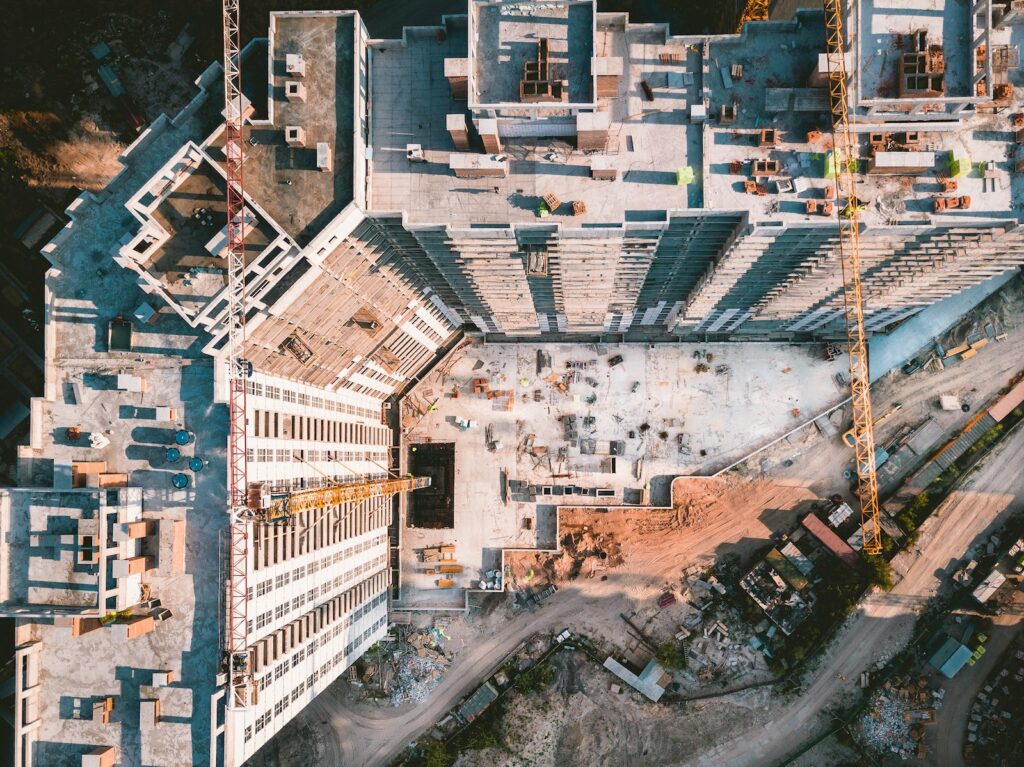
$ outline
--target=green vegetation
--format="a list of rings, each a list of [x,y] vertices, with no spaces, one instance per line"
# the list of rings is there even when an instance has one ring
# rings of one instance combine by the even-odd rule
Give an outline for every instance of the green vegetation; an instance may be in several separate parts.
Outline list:
[[[907,533],[914,533],[919,525],[927,515],[931,508],[932,500],[927,490],[917,494],[914,498],[897,516],[897,520]]]
[[[455,762],[455,757],[448,752],[443,743],[435,740],[430,740],[426,747],[420,763],[424,767],[449,767]]]
[[[833,557],[821,557],[816,564],[816,574],[822,580],[814,589],[816,600],[814,608],[808,618],[797,628],[792,636],[783,639],[777,647],[773,647],[774,656],[769,663],[776,670],[788,669],[800,663],[820,649],[840,622],[852,611],[863,592],[866,584],[862,576]]]
[[[682,643],[674,641],[661,644],[658,648],[655,656],[658,663],[667,670],[672,671],[681,670],[686,667],[686,648]]]
[[[515,683],[518,689],[524,694],[530,695],[540,692],[547,688],[552,682],[554,678],[554,674],[547,663],[542,663],[531,668],[520,676]]]
[[[868,582],[881,588],[886,591],[890,591],[894,585],[890,563],[883,556],[873,555],[868,555],[864,557],[865,564],[865,568],[868,574]]]

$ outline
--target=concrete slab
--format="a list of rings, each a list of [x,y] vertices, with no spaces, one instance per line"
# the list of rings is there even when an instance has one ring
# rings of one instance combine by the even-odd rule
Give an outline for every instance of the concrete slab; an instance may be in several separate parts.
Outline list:
[[[429,441],[455,443],[454,528],[448,530],[403,528],[401,605],[441,605],[461,601],[450,589],[439,589],[436,582],[443,577],[455,580],[455,589],[476,587],[487,570],[499,567],[501,548],[544,548],[553,546],[554,507],[561,504],[602,506],[638,500],[649,486],[651,503],[667,505],[670,479],[680,474],[709,474],[847,396],[832,377],[847,370],[845,358],[829,363],[819,359],[820,347],[769,344],[617,346],[597,354],[593,347],[564,344],[470,345],[444,375],[433,373],[415,391],[403,417],[405,446]],[[424,573],[436,565],[422,560],[422,548],[453,544],[455,560],[464,570],[452,576]],[[560,381],[570,361],[585,365],[564,393],[547,380],[553,373]],[[580,438],[594,444],[567,441],[563,416],[576,416]],[[611,489],[609,497],[563,493],[568,486]],[[474,379],[486,379],[488,387],[503,394],[493,398],[473,392]],[[552,494],[529,499],[528,485],[552,487]],[[550,368],[537,371],[538,350],[550,356]],[[612,440],[623,442],[622,456],[610,456]],[[531,434],[536,455],[524,449]],[[694,372],[698,363],[711,367],[706,373]],[[623,361],[612,368],[608,361],[619,355]],[[712,356],[694,359],[697,350]],[[503,492],[503,472],[510,486]],[[458,419],[476,424],[466,428]]]
[[[38,696],[39,727],[34,757],[39,764],[69,764],[94,745],[117,745],[121,764],[208,764],[210,760],[210,709],[220,658],[220,536],[225,527],[227,419],[224,406],[214,403],[212,361],[202,356],[200,333],[166,308],[145,325],[135,322],[133,351],[108,353],[106,339],[107,322],[118,314],[128,317],[148,297],[138,286],[137,275],[110,262],[110,251],[125,230],[127,201],[186,141],[208,135],[220,118],[215,105],[201,99],[173,120],[161,116],[124,160],[125,170],[99,194],[87,194],[74,203],[70,237],[60,240],[48,255],[54,265],[46,280],[47,328],[46,397],[33,401],[31,444],[19,453],[21,487],[51,487],[54,461],[105,460],[108,471],[128,474],[130,486],[142,488],[144,519],[185,520],[183,572],[157,570],[148,578],[153,594],[173,615],[143,637],[121,642],[105,627],[72,638],[68,626],[37,624],[32,638],[41,644]],[[192,697],[192,716],[166,731],[168,737],[155,748],[159,761],[143,757],[143,734],[139,731],[140,689],[157,669],[175,671],[176,686]],[[174,489],[170,480],[187,458],[172,466],[165,457],[176,427],[192,431],[195,441],[181,451],[210,461],[183,490]],[[144,392],[117,391],[116,376],[125,372],[145,379]],[[93,704],[106,695],[115,698],[110,724],[92,718]],[[174,409],[175,421],[155,421],[158,405]],[[89,447],[89,434],[103,434],[109,442],[99,450]],[[83,437],[72,443],[66,432],[71,425],[79,428]]]
[[[474,68],[475,104],[501,104],[520,103],[519,86],[526,62],[537,60],[539,39],[548,40],[549,79],[565,80],[568,85],[567,103],[577,104],[590,103],[595,99],[592,74],[594,4],[592,0],[565,2],[524,3],[520,2],[496,3],[487,0],[470,4],[474,23],[475,42],[472,54]]]
[[[448,164],[453,145],[447,130],[447,115],[465,112],[466,103],[454,100],[444,76],[444,59],[466,57],[466,39],[450,32],[441,42],[431,30],[408,30],[403,44],[387,41],[374,46],[371,72],[373,157],[370,174],[370,208],[374,211],[403,211],[410,223],[450,222],[459,225],[537,221],[536,210],[545,194],[552,193],[564,203],[547,221],[569,226],[597,222],[664,220],[666,211],[702,206],[702,125],[689,122],[689,105],[700,101],[700,54],[677,42],[667,47],[663,37],[641,28],[627,32],[623,26],[599,25],[594,42],[594,55],[626,60],[618,95],[603,100],[611,121],[605,162],[619,172],[616,181],[595,180],[590,176],[593,152],[581,152],[574,147],[575,119],[566,117],[567,138],[503,137],[503,154],[509,158],[509,172],[506,178],[460,179],[451,174]],[[405,152],[409,143],[422,145],[425,162],[409,162]],[[650,80],[656,100],[640,104],[641,80]],[[689,185],[678,185],[676,171],[689,166],[695,177]],[[659,62],[658,55],[671,47],[681,60],[671,64]],[[669,73],[684,75],[684,87],[669,86]],[[573,216],[570,201],[583,201],[587,212]]]
[[[993,277],[926,308],[902,324],[890,334],[874,336],[869,341],[870,380],[874,382],[893,369],[907,362],[936,337],[952,326],[957,320],[1020,273],[1018,269],[1013,269],[999,276]]]

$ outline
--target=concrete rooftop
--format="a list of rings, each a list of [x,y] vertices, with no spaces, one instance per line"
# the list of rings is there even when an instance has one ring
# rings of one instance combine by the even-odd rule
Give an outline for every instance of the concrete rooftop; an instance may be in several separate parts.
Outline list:
[[[373,156],[370,181],[371,211],[404,211],[410,223],[450,222],[457,226],[536,221],[536,210],[542,195],[552,193],[565,203],[582,199],[587,213],[575,217],[566,204],[544,223],[559,222],[566,226],[629,221],[664,220],[664,211],[701,207],[702,126],[688,122],[688,108],[700,97],[700,57],[683,43],[664,44],[664,38],[641,27],[627,32],[622,23],[599,23],[595,41],[595,55],[625,58],[623,75],[617,96],[607,98],[611,124],[608,154],[620,177],[614,182],[590,178],[591,153],[578,151],[570,140],[525,138],[505,140],[503,150],[510,160],[509,176],[498,179],[460,179],[449,173],[448,162],[452,146],[446,127],[446,115],[465,112],[465,103],[454,100],[444,76],[444,59],[466,56],[465,38],[451,31],[441,43],[434,34],[407,32],[405,45],[389,42],[375,43],[371,76]],[[427,162],[410,164],[406,156],[406,144],[421,144]],[[687,166],[694,170],[695,183],[677,186],[676,171]],[[660,64],[657,53],[671,51],[682,56],[682,64]],[[646,78],[654,89],[655,101],[646,101],[639,82]]]
[[[302,246],[353,199],[353,161],[355,16],[351,14],[293,14],[282,12],[271,14],[271,39],[273,62],[268,95],[271,102],[272,122],[256,121],[244,129],[246,159],[244,168],[246,192],[259,202],[273,219]],[[318,171],[316,164],[316,144],[327,141],[334,168],[328,172]],[[285,73],[286,54],[301,54],[307,71],[301,79]],[[306,147],[290,147],[285,142],[283,129],[288,126],[302,127],[306,135]],[[291,101],[284,95],[287,81],[300,81],[307,90],[306,101]]]
[[[593,0],[575,0],[564,2],[525,3],[521,2],[494,2],[490,0],[474,0],[470,3],[471,21],[474,40],[471,52],[472,86],[471,105],[520,104],[520,82],[523,78],[525,62],[537,60],[539,40],[548,40],[549,79],[565,81],[569,87],[564,102],[576,104],[585,104],[594,102],[594,80],[591,71],[591,58],[594,54],[593,28],[595,12]]]
[[[19,454],[22,487],[52,487],[54,460],[102,460],[110,472],[127,473],[129,486],[141,489],[144,519],[185,522],[183,572],[174,574],[161,566],[146,576],[153,593],[173,615],[142,638],[116,642],[109,628],[101,628],[71,639],[67,628],[37,623],[34,636],[41,644],[38,741],[35,747],[36,764],[79,764],[80,755],[94,745],[117,745],[121,764],[206,764],[210,758],[210,711],[220,659],[220,535],[226,528],[226,408],[214,403],[212,361],[201,353],[203,335],[158,303],[153,323],[135,323],[132,352],[107,352],[106,323],[117,315],[129,316],[145,299],[134,273],[111,263],[109,249],[124,229],[125,204],[190,138],[210,132],[215,114],[204,105],[172,122],[162,117],[149,135],[145,151],[133,152],[122,173],[98,198],[80,197],[74,205],[74,236],[60,242],[49,255],[55,264],[46,281],[47,321],[46,399],[33,400],[31,445]],[[140,699],[159,696],[168,718],[156,728],[139,728]],[[196,440],[181,452],[187,457],[172,466],[165,458],[176,428],[190,429]],[[53,505],[54,491],[21,490],[34,515]],[[111,724],[92,719],[92,704],[107,694],[115,697],[115,710]],[[117,373],[141,375],[146,381],[145,391],[135,393],[116,390]],[[146,690],[156,670],[173,670],[175,683],[156,694]],[[191,477],[188,489],[174,489],[169,478],[182,470]],[[209,462],[194,475],[182,466],[192,454]],[[155,422],[156,405],[174,408],[174,421]],[[110,442],[102,450],[89,448],[88,435],[101,432]],[[75,444],[67,440],[67,427],[78,426],[84,436]],[[61,514],[67,516],[70,508],[60,495]]]
[[[226,229],[226,182],[224,176],[208,162],[203,162],[152,211],[153,220],[170,236],[165,243],[148,256],[142,267],[161,282],[172,297],[191,313],[197,313],[225,287],[227,279],[223,258],[208,248],[209,243],[218,242],[222,248],[227,240],[217,238]],[[250,208],[251,226],[246,229],[245,254],[246,265],[252,262],[277,236],[275,229]]]
[[[926,31],[928,45],[942,45],[945,64],[945,96],[950,97],[972,96],[971,81],[973,73],[971,50],[971,3],[960,0],[872,0],[858,4],[857,29],[861,59],[858,63],[858,87],[863,98],[890,98],[898,95],[898,66],[901,55],[911,49],[911,36],[920,31]]]

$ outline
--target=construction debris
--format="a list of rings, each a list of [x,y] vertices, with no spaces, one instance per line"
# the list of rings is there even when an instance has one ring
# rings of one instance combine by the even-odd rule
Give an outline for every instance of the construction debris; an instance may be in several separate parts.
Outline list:
[[[393,663],[395,671],[390,693],[391,705],[398,706],[408,702],[420,703],[426,699],[430,693],[440,682],[451,661],[440,642],[443,635],[440,629],[435,628],[414,633],[408,636],[404,645],[394,656]]]
[[[925,734],[925,727],[935,723],[937,709],[941,707],[943,699],[943,691],[931,691],[926,677],[899,676],[885,683],[872,700],[869,711],[860,719],[860,733],[867,746],[878,752],[890,752],[898,755],[903,759],[913,759],[918,753],[919,745]]]

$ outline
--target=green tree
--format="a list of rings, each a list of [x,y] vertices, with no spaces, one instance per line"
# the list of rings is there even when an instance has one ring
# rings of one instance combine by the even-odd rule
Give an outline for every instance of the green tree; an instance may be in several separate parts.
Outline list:
[[[531,668],[520,676],[516,683],[520,691],[525,694],[530,694],[541,692],[551,684],[554,678],[554,674],[546,662]]]
[[[884,557],[876,555],[869,555],[865,557],[865,564],[868,574],[869,582],[880,587],[886,591],[890,591],[894,585],[890,563]]]
[[[449,767],[453,764],[454,760],[441,741],[431,740],[426,747],[422,759],[422,763],[423,767]]]
[[[656,653],[656,659],[661,666],[668,670],[683,670],[686,666],[686,655],[685,650],[681,643],[677,642],[666,642],[659,646]]]

